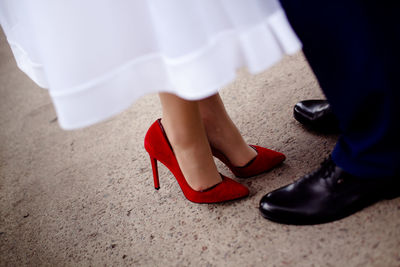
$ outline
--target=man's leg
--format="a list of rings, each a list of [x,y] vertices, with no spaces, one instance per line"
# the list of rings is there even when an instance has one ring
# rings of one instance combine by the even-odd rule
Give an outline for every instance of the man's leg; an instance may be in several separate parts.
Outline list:
[[[260,209],[263,215],[273,220],[289,223],[301,224],[316,223],[334,220],[346,216],[383,197],[387,188],[398,178],[400,154],[399,143],[399,116],[400,88],[396,70],[400,57],[398,52],[400,33],[399,23],[394,20],[399,11],[395,4],[385,3],[383,8],[377,1],[305,1],[281,0],[283,6],[291,23],[304,45],[304,52],[321,85],[334,113],[338,119],[342,133],[330,159],[318,171],[306,176],[292,185],[277,190],[265,196],[261,201]],[[332,199],[338,195],[341,190],[339,199]]]

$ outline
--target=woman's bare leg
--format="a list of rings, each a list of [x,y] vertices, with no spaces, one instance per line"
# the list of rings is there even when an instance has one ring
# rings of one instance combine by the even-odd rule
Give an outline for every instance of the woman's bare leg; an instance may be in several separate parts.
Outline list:
[[[215,95],[199,101],[199,106],[200,112],[206,131],[209,142],[211,145],[221,151],[230,161],[235,166],[243,166],[246,164],[257,155],[256,151],[248,146],[237,128],[229,116],[221,99],[219,94],[215,94]]]
[[[199,191],[209,188],[222,181],[222,179],[217,169],[213,159],[210,147],[204,127],[200,114],[198,101],[188,101],[180,98],[172,94],[166,93],[159,93],[163,111],[162,123],[169,140],[172,146],[179,165],[186,180],[193,189]]]

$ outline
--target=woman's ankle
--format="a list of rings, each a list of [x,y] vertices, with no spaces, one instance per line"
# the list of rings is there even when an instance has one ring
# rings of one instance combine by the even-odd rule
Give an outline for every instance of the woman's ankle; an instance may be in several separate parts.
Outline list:
[[[208,139],[210,144],[213,148],[217,149],[223,153],[229,160],[233,165],[238,167],[246,165],[250,161],[257,156],[257,152],[249,146],[247,144],[242,137],[239,131],[233,123],[234,122],[230,122],[222,126],[220,125],[215,125],[215,123],[206,119],[204,123]]]

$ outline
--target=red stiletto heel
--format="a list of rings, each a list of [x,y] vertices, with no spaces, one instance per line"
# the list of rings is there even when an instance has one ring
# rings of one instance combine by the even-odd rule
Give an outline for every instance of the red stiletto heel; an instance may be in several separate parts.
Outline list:
[[[158,190],[160,189],[159,180],[158,168],[157,163],[157,159],[154,158],[150,156],[152,168],[153,173],[154,185],[155,189]]]
[[[281,163],[286,159],[285,155],[279,152],[258,146],[254,145],[249,146],[257,152],[257,156],[254,158],[244,166],[238,167],[233,165],[229,160],[222,152],[215,148],[211,147],[213,155],[221,161],[233,172],[236,177],[246,178],[260,174],[270,170]]]
[[[186,198],[191,201],[197,203],[214,203],[237,199],[248,196],[249,192],[248,188],[233,180],[222,175],[221,176],[223,181],[208,189],[201,191],[193,190],[187,182],[182,173],[176,158],[173,152],[172,148],[164,131],[160,119],[154,122],[147,132],[145,137],[144,144],[146,150],[149,154],[151,159],[155,188],[159,189],[159,179],[157,165],[157,161],[159,161],[165,165],[173,174]]]

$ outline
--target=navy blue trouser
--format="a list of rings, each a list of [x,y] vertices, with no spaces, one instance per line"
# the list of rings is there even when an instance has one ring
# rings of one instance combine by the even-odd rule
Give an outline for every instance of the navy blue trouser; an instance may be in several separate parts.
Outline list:
[[[317,0],[280,0],[291,24],[303,43],[303,50],[335,114],[339,120],[342,133],[332,153],[332,159],[340,167],[351,174],[362,177],[398,177],[400,172],[400,134],[399,130],[400,118],[400,10],[396,1],[344,0],[329,0],[325,1]]]

